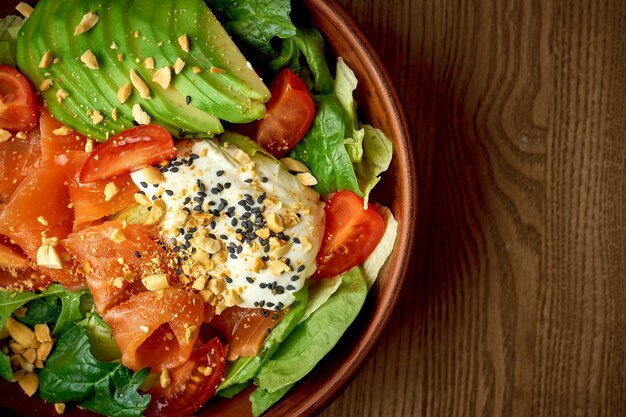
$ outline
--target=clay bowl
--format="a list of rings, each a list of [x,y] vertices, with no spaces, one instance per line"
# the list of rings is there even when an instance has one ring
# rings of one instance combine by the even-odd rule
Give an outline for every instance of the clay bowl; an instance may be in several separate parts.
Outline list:
[[[394,142],[394,157],[392,165],[377,188],[373,200],[390,207],[399,223],[399,233],[393,252],[380,274],[376,283],[369,294],[365,305],[359,316],[335,348],[304,380],[297,384],[291,392],[263,415],[267,417],[290,416],[306,416],[318,414],[333,401],[352,379],[376,344],[399,296],[408,266],[417,219],[417,188],[415,164],[410,149],[410,139],[404,114],[397,95],[386,71],[366,37],[341,5],[332,0],[305,0],[294,7],[303,7],[315,26],[322,32],[333,56],[341,56],[357,75],[359,84],[356,96],[360,116],[362,120],[383,130]],[[0,397],[0,415],[45,416],[57,415],[51,406],[35,398],[27,399],[16,384],[2,383],[3,393]],[[233,399],[213,401],[196,414],[202,416],[251,416],[247,395],[243,393]],[[17,0],[4,0],[0,6],[0,16],[13,12]],[[73,408],[67,415],[92,415]]]

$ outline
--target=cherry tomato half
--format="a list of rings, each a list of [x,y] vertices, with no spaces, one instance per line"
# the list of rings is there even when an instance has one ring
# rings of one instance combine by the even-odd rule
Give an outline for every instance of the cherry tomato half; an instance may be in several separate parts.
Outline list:
[[[258,128],[255,138],[257,142],[276,157],[281,157],[294,147],[307,131],[311,125],[315,112],[314,104],[307,88],[303,81],[289,69],[282,69],[270,85],[272,97],[266,105],[266,115],[258,122]]]
[[[385,222],[373,206],[369,205],[367,211],[363,208],[364,200],[353,192],[345,190],[332,195],[325,208],[325,214],[326,220],[324,236],[320,250],[317,255],[317,269],[312,278],[317,279],[334,277],[364,262],[381,240],[385,229]]]
[[[170,371],[170,383],[163,389],[158,381],[148,392],[152,395],[152,401],[145,414],[150,417],[185,417],[191,415],[200,408],[207,400],[213,396],[222,379],[225,363],[222,345],[218,338],[214,338],[193,352],[188,362]]]
[[[7,66],[0,66],[0,128],[13,132],[23,131],[25,132],[29,131],[36,125],[38,117],[37,105],[37,101],[34,89],[26,78],[15,69]]]
[[[155,125],[147,125],[130,128],[116,135],[94,149],[80,171],[79,179],[82,184],[102,180],[129,173],[140,168],[170,160],[176,156],[176,151],[172,137],[165,128]]]

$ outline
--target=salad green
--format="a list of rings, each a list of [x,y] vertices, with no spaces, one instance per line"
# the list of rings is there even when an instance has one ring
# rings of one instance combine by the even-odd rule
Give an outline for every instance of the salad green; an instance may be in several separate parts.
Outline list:
[[[371,191],[389,167],[393,152],[392,142],[379,129],[359,122],[354,95],[358,82],[354,73],[341,57],[337,59],[334,75],[326,60],[323,37],[315,28],[296,26],[290,17],[290,0],[205,0],[248,59],[259,66],[259,72],[272,78],[283,68],[290,68],[306,82],[315,104],[315,116],[309,130],[288,156],[305,164],[318,182],[314,189],[325,197],[341,190],[349,190],[364,198],[366,206]],[[82,407],[107,416],[134,417],[142,415],[150,403],[150,396],[142,393],[142,384],[149,382],[149,368],[134,373],[120,363],[121,353],[109,327],[89,306],[92,301],[86,291],[70,292],[54,284],[40,293],[0,291],[0,330],[10,316],[30,327],[44,323],[49,325],[56,340],[53,350],[40,372],[39,395],[48,402],[76,402]],[[332,350],[361,310],[367,295],[396,240],[398,225],[389,209],[375,204],[385,223],[384,237],[364,263],[336,277],[310,283],[295,294],[296,299],[285,316],[264,341],[257,356],[239,358],[228,364],[217,394],[230,399],[253,384],[257,387],[250,396],[253,413],[257,417],[279,400]],[[117,89],[129,70],[133,69],[146,80],[150,73],[143,64],[132,60],[118,62],[118,49],[111,48],[113,31],[131,32],[135,30],[157,39],[158,27],[169,27],[169,37],[185,32],[191,33],[192,21],[168,22],[168,11],[177,1],[160,2],[153,16],[140,2],[130,10],[114,6],[100,17],[105,24],[75,39],[71,34],[79,17],[97,6],[97,1],[64,0],[73,7],[72,22],[59,29],[62,49],[56,51],[65,61],[89,45],[101,46],[101,64],[111,67],[110,73],[100,75],[76,61],[66,67],[51,68],[52,75],[60,80],[71,80],[70,73],[77,72],[75,86],[61,84],[71,95],[62,103],[55,99],[57,88],[43,94],[59,119],[70,126],[85,130],[95,138],[105,139],[108,129],[118,131],[132,125],[132,105],[141,102],[135,92],[126,106],[119,106],[120,120],[94,125],[90,117],[78,112],[96,94],[111,112]],[[207,74],[200,85],[193,84],[190,72],[194,65],[224,67],[235,46],[224,39],[217,26],[203,29],[227,43],[227,58],[206,49],[204,57],[190,56],[180,77],[174,77],[173,85],[183,94],[178,98],[156,87],[145,109],[171,132],[207,136],[222,132],[222,120],[241,122],[259,118],[264,111],[265,91],[250,74],[242,80],[215,81],[216,77]],[[33,51],[47,50],[49,39],[36,31],[46,14],[57,10],[55,0],[42,0],[22,32],[25,37],[16,58],[21,68],[35,84],[44,80]],[[16,66],[15,31],[22,23],[22,19],[0,18],[0,55],[8,65]],[[248,136],[226,130],[217,139],[235,145],[251,156],[258,152],[269,154]],[[142,224],[149,213],[147,207],[135,206],[123,210],[111,218]],[[161,46],[150,49],[155,60],[169,59],[167,52],[178,48],[177,39],[171,38]],[[133,57],[139,57],[138,39],[132,35],[117,46]],[[9,381],[14,377],[9,356],[0,352],[0,375]],[[183,0],[182,4],[201,10],[201,0]],[[252,107],[240,110],[242,97],[252,103]],[[16,314],[22,306],[26,308],[26,314]],[[213,92],[219,98],[211,102]]]

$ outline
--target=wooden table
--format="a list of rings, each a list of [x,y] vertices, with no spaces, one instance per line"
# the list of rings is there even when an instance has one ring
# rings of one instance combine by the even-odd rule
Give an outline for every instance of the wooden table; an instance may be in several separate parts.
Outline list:
[[[342,0],[370,38],[388,67],[405,104],[419,166],[420,225],[412,270],[391,323],[372,358],[352,384],[322,416],[326,417],[395,416],[626,416],[626,209],[626,1],[455,0]]]

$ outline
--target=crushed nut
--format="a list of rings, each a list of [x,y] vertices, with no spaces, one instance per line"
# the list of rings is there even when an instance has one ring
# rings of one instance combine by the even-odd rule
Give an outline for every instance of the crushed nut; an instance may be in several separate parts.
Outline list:
[[[21,131],[20,131],[15,134],[16,138],[17,138],[22,140],[27,138],[27,134],[25,132]],[[4,129],[0,129],[0,137],[2,134],[2,130]]]
[[[149,184],[160,184],[165,181],[165,177],[161,171],[157,168],[153,166],[150,166],[143,168],[141,172],[145,178],[145,181]]]
[[[142,98],[147,99],[151,99],[150,91],[147,84],[145,82],[135,71],[134,69],[130,69],[130,78],[131,82],[134,87],[139,93]]]
[[[34,364],[34,363],[37,358],[37,354],[35,349],[33,348],[28,348],[22,355],[22,357],[29,363]]]
[[[115,287],[119,289],[123,288],[124,284],[124,280],[120,277],[117,277],[113,279],[112,285]]]
[[[305,252],[309,252],[312,248],[312,244],[308,238],[306,237],[301,237],[301,242],[305,251]]]
[[[260,258],[255,258],[254,263],[252,267],[252,271],[256,273],[258,273],[263,269],[265,269],[265,262],[259,257]]]
[[[160,85],[163,89],[167,89],[169,87],[171,80],[171,70],[169,66],[166,66],[159,69],[155,72],[153,76],[152,81]]]
[[[274,257],[278,259],[283,257],[284,256],[288,253],[292,246],[291,242],[286,244],[282,246],[280,246],[273,251],[272,253]]]
[[[69,95],[69,93],[63,89],[61,88],[57,91],[56,95],[57,101],[58,103],[62,103]]]
[[[37,219],[38,222],[43,225],[46,226],[48,225],[48,221],[46,220],[44,216],[38,216]]]
[[[27,348],[31,347],[35,347],[37,345],[37,341],[35,333],[29,328],[25,325],[19,322],[11,317],[9,317],[6,323],[7,329],[12,339],[13,339],[19,344]]]
[[[66,407],[67,406],[63,403],[55,403],[54,405],[55,411],[59,414],[64,414]]]
[[[141,125],[146,125],[150,123],[151,119],[149,115],[144,111],[143,110],[139,104],[134,104],[132,110],[132,114],[136,122]]]
[[[256,231],[255,234],[262,239],[268,239],[270,236],[270,232],[269,228],[265,227]]]
[[[166,388],[170,383],[171,382],[168,370],[167,369],[163,369],[161,372],[159,379],[160,386],[163,388]]]
[[[47,91],[51,86],[52,84],[52,80],[48,78],[42,81],[39,87],[39,90],[43,92],[43,91]]]
[[[122,104],[125,103],[130,96],[132,91],[132,87],[128,82],[118,89],[117,96],[118,101]]]
[[[178,38],[178,42],[180,46],[183,51],[188,53],[190,49],[189,48],[189,42],[188,38],[186,34],[183,34]]]
[[[123,233],[119,228],[115,228],[109,237],[109,239],[118,244],[123,242],[127,239]]]
[[[174,65],[174,70],[175,74],[179,74],[181,72],[185,65],[185,62],[179,57],[178,57]]]
[[[87,139],[86,144],[85,142],[85,147],[84,149],[86,153],[89,153],[93,151],[94,147],[94,141],[91,139]]]
[[[165,203],[162,199],[158,199],[153,202],[149,213],[147,217],[144,222],[144,225],[152,225],[160,223],[163,219],[166,213],[167,208]]]
[[[288,229],[294,226],[299,223],[300,219],[295,212],[286,212],[281,215],[281,216],[283,223],[284,229]]]
[[[267,216],[266,217],[267,224],[270,230],[275,233],[279,233],[283,231],[284,229],[283,221],[281,217],[277,214],[276,213],[272,213]]]
[[[211,73],[220,74],[225,73],[225,70],[214,66],[210,68]]]
[[[94,125],[96,125],[100,123],[104,120],[104,118],[99,111],[94,111],[91,116],[92,121]]]
[[[52,245],[48,244],[42,244],[38,249],[36,257],[37,265],[42,267],[54,269],[62,269],[63,267],[62,261],[59,255],[56,250]]]
[[[154,68],[155,63],[154,58],[150,57],[149,57],[144,60],[144,65],[146,69],[148,69],[153,70]]]
[[[221,249],[221,243],[217,240],[209,237],[199,236],[194,238],[194,242],[197,247],[207,253],[212,254],[218,253]]]
[[[119,120],[118,119],[118,110],[117,108],[113,108],[111,115],[112,119],[115,121]]]
[[[306,173],[311,171],[306,166],[306,165],[295,159],[287,157],[285,157],[280,159],[280,161],[285,167],[289,171],[295,173]]]
[[[204,289],[206,285],[207,281],[207,279],[205,275],[194,280],[192,287],[195,290],[200,291]]]
[[[0,129],[0,143],[2,143],[8,141],[12,136],[12,134],[6,130],[4,129]]]
[[[282,274],[283,273],[291,271],[291,268],[287,264],[282,261],[278,260],[277,260],[270,263],[270,270],[273,275],[277,276]]]
[[[42,342],[39,347],[38,346],[36,350],[37,352],[37,359],[40,360],[45,361],[48,357],[51,351],[53,346],[53,342]]]
[[[196,66],[192,67],[192,72],[193,70],[194,74],[200,74],[202,72],[201,68],[200,68]]]
[[[152,203],[148,197],[144,194],[140,193],[135,193],[134,196],[135,201],[139,204],[145,207],[149,207],[153,204]]]
[[[35,394],[38,388],[39,381],[37,373],[32,372],[27,372],[24,377],[19,380],[18,383],[23,390],[29,397]]]
[[[244,151],[238,148],[234,156],[235,160],[243,164],[247,164],[251,161],[250,156]]]
[[[197,326],[193,325],[187,328],[185,332],[185,341],[187,345],[192,344],[195,340],[197,336],[198,330]]]
[[[154,275],[149,275],[142,278],[142,282],[145,287],[150,291],[155,291],[164,289],[169,287],[169,280],[167,274],[152,274]]]
[[[99,19],[98,15],[93,12],[88,12],[82,17],[81,21],[75,29],[74,36],[76,36],[86,32],[93,28],[97,23]]]
[[[114,182],[108,182],[105,186],[104,190],[105,202],[111,201],[119,192],[119,189]]]
[[[42,343],[45,342],[51,342],[53,341],[51,335],[50,329],[48,325],[44,323],[45,324],[36,324],[34,328],[34,332],[37,340]]]
[[[296,176],[299,181],[300,181],[302,185],[307,186],[312,186],[318,184],[318,182],[314,176],[312,174],[308,173],[298,173]]]
[[[71,128],[64,126],[61,127],[53,130],[54,135],[59,136],[66,136],[72,133],[73,131]]]
[[[52,55],[50,50],[47,50],[43,55],[41,59],[38,67],[44,69],[49,68],[52,62]]]
[[[80,58],[83,63],[90,69],[99,69],[98,63],[96,58],[92,51],[89,49],[82,54]]]
[[[26,18],[30,17],[33,11],[33,8],[28,4],[24,2],[20,2],[15,8],[22,16]]]

